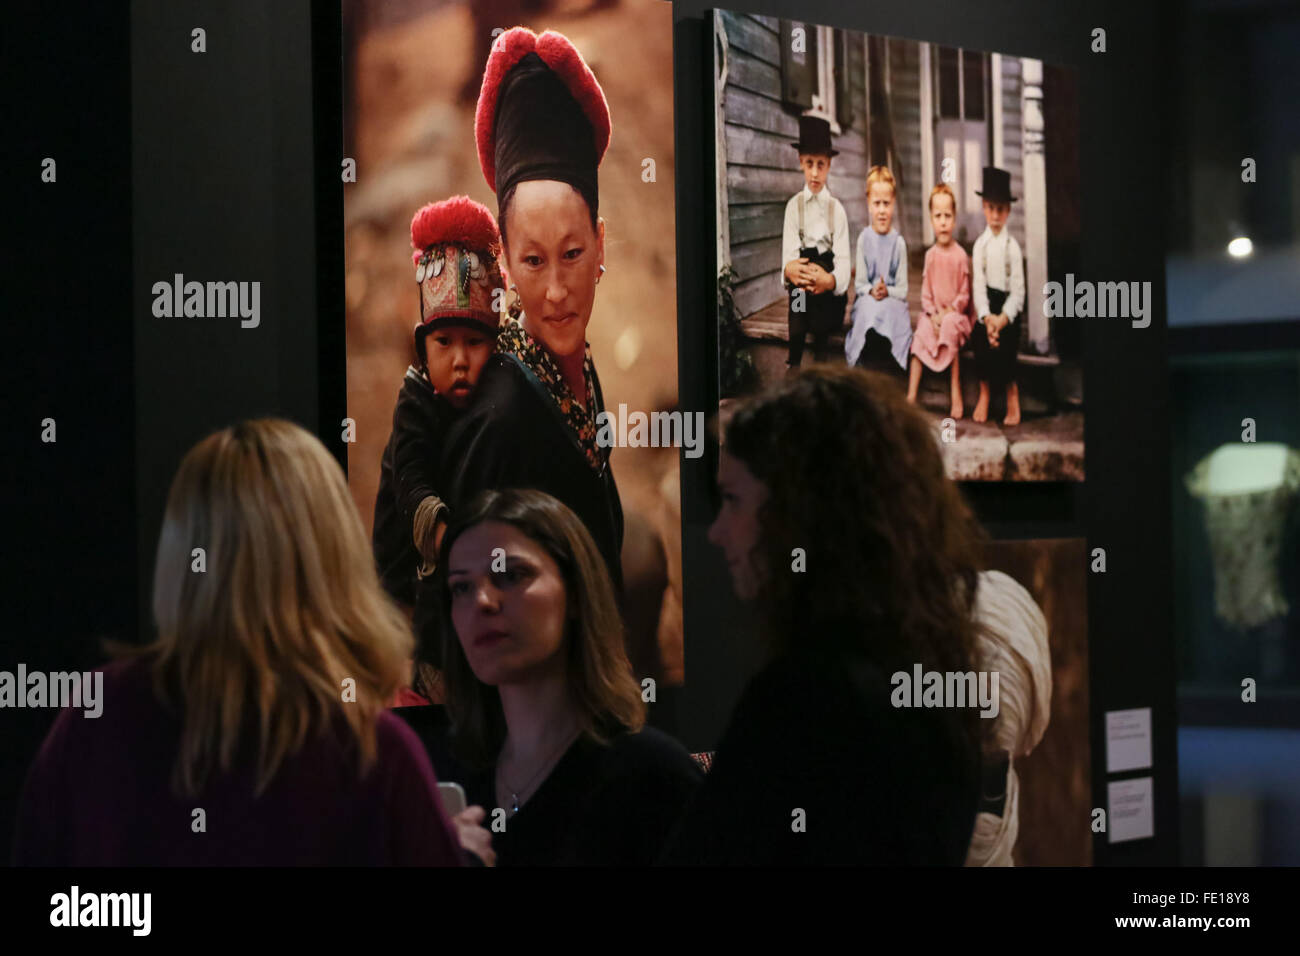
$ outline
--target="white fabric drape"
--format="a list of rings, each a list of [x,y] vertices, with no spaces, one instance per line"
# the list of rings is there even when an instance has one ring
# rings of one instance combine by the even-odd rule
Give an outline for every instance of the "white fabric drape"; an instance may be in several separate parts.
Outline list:
[[[992,749],[1010,753],[1003,816],[979,812],[965,866],[1014,866],[1012,854],[1018,834],[1019,785],[1014,760],[1031,752],[1047,730],[1051,712],[1052,674],[1047,625],[1044,615],[1027,590],[1013,578],[999,570],[980,573],[975,603],[975,620],[980,625],[978,641],[980,670],[999,673],[999,712],[995,720]]]

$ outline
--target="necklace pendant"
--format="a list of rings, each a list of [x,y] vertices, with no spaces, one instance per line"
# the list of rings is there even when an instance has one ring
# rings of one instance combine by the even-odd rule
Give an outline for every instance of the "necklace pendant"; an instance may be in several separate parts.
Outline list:
[[[519,813],[519,808],[518,797],[517,793],[512,793],[512,815]]]

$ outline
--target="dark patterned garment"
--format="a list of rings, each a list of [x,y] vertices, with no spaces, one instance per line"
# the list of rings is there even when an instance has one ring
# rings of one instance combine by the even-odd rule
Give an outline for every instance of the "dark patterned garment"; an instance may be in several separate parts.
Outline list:
[[[498,352],[489,358],[480,376],[472,402],[450,432],[444,452],[442,474],[448,487],[444,499],[453,510],[484,489],[529,488],[549,493],[574,511],[587,528],[604,558],[617,592],[622,595],[621,553],[624,525],[621,502],[609,462],[609,449],[597,447],[595,421],[605,406],[599,380],[588,349],[583,363],[588,394],[585,403],[577,401],[551,356],[516,321],[508,322],[498,337]]]
[[[551,356],[524,328],[517,319],[509,319],[498,334],[498,352],[515,355],[525,367],[531,369],[543,386],[549,391],[566,423],[572,429],[593,469],[600,470],[607,464],[610,449],[597,446],[595,417],[601,409],[592,407],[596,389],[594,382],[595,371],[589,345],[585,349],[583,368],[587,394],[579,402]]]

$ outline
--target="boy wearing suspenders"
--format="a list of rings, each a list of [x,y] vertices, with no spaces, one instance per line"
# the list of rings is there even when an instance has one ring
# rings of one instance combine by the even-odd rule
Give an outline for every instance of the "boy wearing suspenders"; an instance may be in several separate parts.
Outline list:
[[[800,116],[800,141],[791,144],[797,149],[806,186],[786,203],[783,232],[783,288],[789,296],[789,348],[787,368],[796,368],[801,364],[806,334],[813,332],[815,361],[825,361],[828,336],[843,325],[851,265],[847,218],[840,202],[831,196],[826,185],[832,158],[839,151],[832,149],[829,123],[820,117]]]

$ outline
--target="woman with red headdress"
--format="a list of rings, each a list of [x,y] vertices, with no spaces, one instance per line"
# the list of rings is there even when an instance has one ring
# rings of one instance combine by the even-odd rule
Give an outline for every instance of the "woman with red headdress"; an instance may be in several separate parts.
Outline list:
[[[610,449],[597,442],[597,420],[605,404],[586,336],[597,288],[604,270],[604,223],[598,216],[597,169],[611,137],[610,116],[602,89],[577,50],[562,34],[516,27],[498,36],[486,66],[475,119],[478,155],[487,183],[497,194],[503,265],[510,283],[509,316],[498,336],[496,353],[485,365],[474,399],[450,437],[444,458],[451,508],[485,489],[528,488],[545,491],[571,508],[591,533],[620,595],[624,584],[620,559],[624,529],[622,506],[609,463]]]
[[[510,314],[484,367],[471,403],[449,437],[443,461],[452,521],[440,555],[450,616],[441,632],[444,679],[451,720],[452,754],[443,753],[444,728],[432,727],[431,753],[480,805],[510,810],[508,828],[492,837],[499,864],[649,864],[656,859],[698,779],[699,771],[680,743],[644,724],[644,704],[624,652],[615,599],[622,591],[623,512],[608,460],[610,449],[597,442],[597,420],[605,405],[586,335],[604,259],[604,223],[598,217],[597,169],[610,139],[610,116],[600,86],[572,44],[561,34],[516,28],[498,37],[486,66],[476,117],[477,152],[487,181],[497,194],[503,265],[511,286]],[[578,732],[610,697],[622,700],[619,719],[594,737]],[[598,646],[616,645],[599,693],[584,676]],[[476,726],[476,713],[495,728],[465,755]],[[555,523],[581,525],[587,534],[538,530]],[[475,773],[454,758],[487,765]]]

